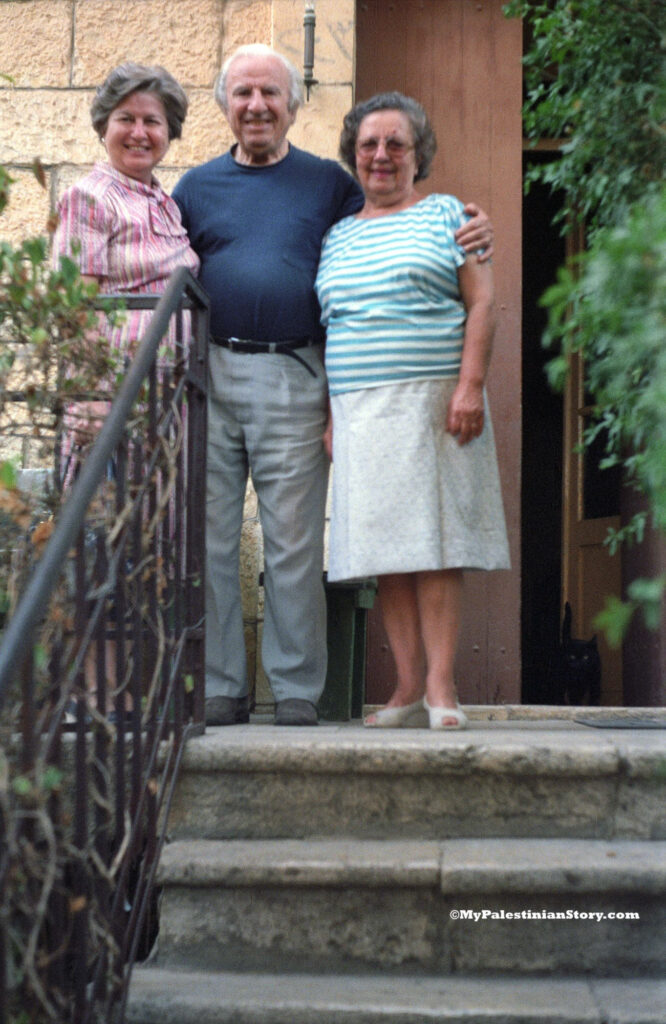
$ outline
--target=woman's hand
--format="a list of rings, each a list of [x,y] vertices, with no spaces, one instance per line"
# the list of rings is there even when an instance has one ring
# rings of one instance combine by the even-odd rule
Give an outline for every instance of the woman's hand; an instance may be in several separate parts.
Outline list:
[[[483,385],[479,383],[466,382],[461,380],[457,384],[447,409],[446,424],[446,431],[457,438],[460,446],[465,445],[482,433],[484,425],[484,406]]]
[[[489,263],[482,264],[473,258],[468,258],[458,270],[458,278],[461,294],[467,314],[459,378],[447,410],[446,430],[458,439],[461,446],[481,435],[484,427],[484,384],[490,358],[495,319],[494,306],[494,290],[492,268]]]
[[[476,203],[468,203],[464,208],[464,212],[472,218],[463,224],[455,233],[455,241],[468,253],[475,253],[477,262],[482,263],[490,259],[494,251],[494,232],[492,224],[487,214]]]

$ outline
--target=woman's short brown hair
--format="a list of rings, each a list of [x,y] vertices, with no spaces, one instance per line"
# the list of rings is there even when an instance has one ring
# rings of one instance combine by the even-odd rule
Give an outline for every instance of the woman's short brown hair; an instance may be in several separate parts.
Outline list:
[[[183,124],[188,108],[188,99],[183,89],[173,76],[161,66],[149,66],[126,62],[113,69],[103,83],[97,89],[96,94],[91,106],[91,115],[93,127],[100,138],[104,137],[110,115],[122,101],[135,92],[151,92],[156,94],[163,104],[167,121],[169,140],[181,137]]]
[[[409,120],[413,137],[417,170],[414,180],[418,181],[427,178],[437,147],[436,137],[423,107],[415,100],[397,91],[392,91],[377,94],[367,100],[359,102],[345,116],[341,133],[339,150],[341,158],[354,174],[356,174],[356,143],[361,123],[369,114],[384,110],[395,110],[405,114]]]

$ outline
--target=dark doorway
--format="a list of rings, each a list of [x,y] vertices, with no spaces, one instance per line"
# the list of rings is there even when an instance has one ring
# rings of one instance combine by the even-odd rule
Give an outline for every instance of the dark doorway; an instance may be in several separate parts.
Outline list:
[[[556,703],[551,677],[551,668],[559,639],[562,539],[563,397],[552,392],[544,368],[552,354],[545,350],[541,342],[548,317],[538,302],[545,290],[555,280],[558,267],[565,262],[565,240],[553,222],[559,208],[557,197],[552,195],[548,186],[534,184],[523,200],[523,324],[522,497],[521,501],[522,539],[522,703],[541,704]],[[525,154],[524,171],[537,160],[552,159],[552,154]]]

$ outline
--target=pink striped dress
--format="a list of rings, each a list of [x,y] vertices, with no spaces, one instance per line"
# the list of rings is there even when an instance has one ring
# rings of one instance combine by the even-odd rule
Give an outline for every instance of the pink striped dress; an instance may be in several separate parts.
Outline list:
[[[54,238],[53,251],[54,261],[64,254],[76,260],[82,274],[98,277],[104,293],[162,293],[170,275],[178,266],[186,265],[196,276],[200,260],[191,247],[176,204],[163,190],[154,177],[150,186],[128,177],[106,164],[97,164],[92,171],[65,192],[58,205],[58,224]],[[145,330],[150,317],[150,311],[132,311],[127,313],[125,323],[112,330],[112,346],[124,352],[129,351]]]
[[[102,293],[146,294],[163,292],[169,277],[176,268],[185,265],[196,275],[199,267],[199,258],[191,247],[176,204],[163,190],[154,177],[150,186],[128,177],[106,164],[97,164],[91,172],[65,191],[58,205],[58,222],[53,243],[53,261],[56,266],[61,255],[70,256],[79,266],[82,274],[98,277]],[[107,328],[112,347],[123,355],[130,355],[145,331],[152,314],[151,310],[134,310],[123,313],[123,323]],[[64,483],[69,484],[76,459],[71,458],[75,446],[72,432],[75,412],[66,417],[69,434],[62,439]],[[175,342],[176,327],[174,317],[166,340],[166,352]],[[189,314],[184,313],[183,324],[186,342]]]

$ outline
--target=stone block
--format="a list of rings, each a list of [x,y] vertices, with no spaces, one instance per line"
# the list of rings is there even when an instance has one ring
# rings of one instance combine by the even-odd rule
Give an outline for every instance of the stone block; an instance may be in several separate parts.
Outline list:
[[[268,711],[272,709],[274,704],[274,698],[261,659],[260,654],[263,638],[263,621],[258,621],[256,625],[256,639],[258,655],[256,661],[256,669],[254,678],[255,682],[255,697],[258,711]]]
[[[92,128],[89,111],[93,93],[87,91],[17,90],[0,90],[0,124],[15,126],[11,133],[5,130],[0,137],[0,163],[27,163],[38,155],[45,165],[62,163],[89,164],[99,158],[99,142]]]
[[[258,661],[255,677],[255,691],[256,712],[259,714],[272,714],[274,709],[275,701],[262,665]]]
[[[201,840],[171,843],[165,847],[158,871],[158,884],[187,884],[198,887],[287,885],[292,886],[345,888],[351,886],[374,888],[436,887],[439,878],[440,844],[434,842],[402,841],[361,842],[344,840],[305,842],[297,840],[265,841],[229,841]]]
[[[5,0],[0,6],[0,72],[13,78],[15,86],[46,87],[66,87],[69,83],[73,6],[70,0],[33,0],[29,4],[23,0]]]
[[[469,779],[433,775],[415,776],[366,775],[363,771],[347,776],[333,772],[304,773],[270,771],[242,775],[233,772],[228,776],[184,772],[173,810],[182,834],[187,836],[205,819],[208,836],[235,838],[246,835],[259,838],[303,834],[327,836],[344,829],[350,835],[379,838],[389,836],[432,838],[495,835],[554,836],[575,835],[585,837],[604,836],[613,795],[607,786],[584,779],[576,787],[581,797],[577,807],[565,807],[572,790],[554,780],[548,786],[531,784],[524,779],[492,778],[474,773]],[[257,696],[263,694],[261,675],[257,672]]]
[[[666,809],[664,779],[634,778],[622,778],[619,783],[615,816],[615,835],[620,836],[639,836],[651,840],[666,840]]]
[[[165,192],[171,194],[175,186],[187,169],[187,167],[171,167],[160,165],[155,172],[160,183]]]
[[[250,478],[247,485],[243,516],[244,520],[252,519],[256,519],[258,515],[258,499],[251,478]]]
[[[51,189],[54,205],[62,195],[64,191],[83,177],[92,169],[93,163],[82,165],[64,164],[54,167],[51,174],[52,185]],[[98,156],[100,160],[104,158],[104,152],[100,144]]]
[[[226,151],[234,140],[225,117],[215,101],[212,89],[189,91],[190,105],[187,118],[183,128],[183,138],[172,142],[164,162],[164,166],[189,167],[208,161]]]
[[[217,1024],[317,1024],[418,1024],[478,1024],[482,1022],[500,1024],[595,1024],[663,1024],[664,983],[648,979],[594,982],[594,999],[586,980],[519,977],[492,978],[434,976],[414,971],[306,975],[254,973],[248,985],[248,974],[241,969],[228,972],[185,971],[151,965],[138,965],[133,973],[127,1024],[201,1024],[212,1020]]]
[[[261,541],[261,532],[258,522],[251,520],[243,524],[241,533],[240,556],[240,575],[243,615],[245,619],[255,620],[257,615],[257,599]]]
[[[248,679],[250,684],[250,690],[252,690],[252,682],[256,676],[257,666],[257,632],[255,623],[251,623],[244,626],[244,636],[246,651]]]
[[[618,781],[616,820],[616,834],[620,836],[640,835],[645,838],[654,840],[666,838],[666,755],[664,751],[664,735],[661,729],[625,729],[610,732],[617,749],[620,762],[624,769]],[[660,714],[653,710],[651,714]]]
[[[350,84],[335,86],[318,86],[312,91],[310,101],[300,108],[295,123],[288,134],[291,142],[322,157],[337,159],[339,139],[343,118],[352,105],[352,88]]]
[[[625,979],[620,980],[614,979],[592,980],[590,986],[596,1003],[600,1008],[603,1020],[610,1024],[663,1024],[666,1004],[666,982],[662,979],[652,979],[644,978],[633,985]]]
[[[15,245],[29,236],[46,234],[47,222],[50,210],[50,192],[51,175],[46,171],[47,188],[42,187],[30,171],[10,169],[14,182],[11,187],[9,202],[0,219],[0,237]]]
[[[619,894],[629,895],[658,896],[666,891],[666,844],[623,840],[611,842],[571,838],[561,839],[496,839],[486,837],[475,839],[453,839],[442,843],[441,891],[448,895],[512,893],[528,895],[567,893],[571,896],[586,892],[596,893],[604,903]]]
[[[487,972],[542,972],[603,974],[609,972],[617,976],[655,973],[663,969],[664,943],[664,909],[655,901],[638,895],[578,894],[519,896],[499,892],[494,895],[453,897],[442,902],[442,921],[448,921],[447,933],[455,971],[460,973]],[[597,918],[598,913],[620,915],[638,913],[641,920]],[[479,915],[475,918],[453,920],[450,913],[461,909]],[[522,918],[526,910],[538,916]]]
[[[164,887],[159,955],[191,957],[194,944],[209,948],[219,968],[240,952],[247,968],[257,954],[274,970],[285,966],[284,956],[331,968],[352,961],[378,964],[388,968],[410,963],[450,971],[481,972],[499,970],[523,974],[551,970],[650,974],[659,968],[664,948],[664,910],[654,898],[663,888],[662,851],[652,851],[652,843],[614,844],[618,866],[594,875],[593,860],[604,857],[606,844],[579,842],[486,841],[482,843],[380,842],[330,841],[175,842],[164,851],[159,880]],[[446,865],[449,846],[461,857],[457,876],[440,896],[436,891],[441,857]],[[529,867],[537,844],[545,866],[536,868],[538,887]],[[468,864],[465,850],[477,856]],[[577,871],[579,856],[583,863],[582,875]],[[556,869],[548,879],[547,864]]]
[[[354,0],[317,0],[316,7],[315,50],[314,76],[320,83],[345,83],[351,85],[353,78],[354,44]],[[303,66],[304,39],[303,20],[305,3],[301,0],[273,0],[273,46],[291,59],[302,72]]]
[[[255,43],[271,44],[271,0],[227,0],[224,6],[223,27],[222,62],[240,46]]]
[[[125,0],[121,3],[111,3],[107,0],[86,0],[77,4],[76,33],[73,79],[74,85],[88,87],[98,85],[115,65],[126,60],[149,64],[161,64],[185,86],[211,86],[215,77],[222,36],[222,23],[219,0]]]
[[[298,963],[300,968],[325,964],[328,969],[350,964],[380,964],[386,968],[431,963],[437,952],[445,959],[434,923],[436,896],[432,890],[397,889],[389,892],[350,887],[331,892],[325,888],[276,887],[194,888],[170,887],[163,900],[160,927],[160,956],[177,957],[180,964],[214,965],[216,969],[242,962],[245,969],[283,969]]]
[[[226,737],[224,746],[193,741],[188,747],[176,801],[181,835],[191,834],[198,821],[189,814],[192,805],[207,822],[207,835],[223,838],[334,834],[337,829],[364,838],[393,836],[431,838],[493,836],[609,838],[644,838],[663,817],[657,804],[643,804],[649,818],[616,830],[617,760],[603,737],[568,731],[543,730],[499,722],[476,725],[465,733],[447,735],[445,739],[425,730],[399,730],[381,737],[364,730],[341,733],[320,726],[312,737],[306,730],[284,737],[260,730],[251,737]],[[218,769],[219,775],[211,780],[209,773]]]

